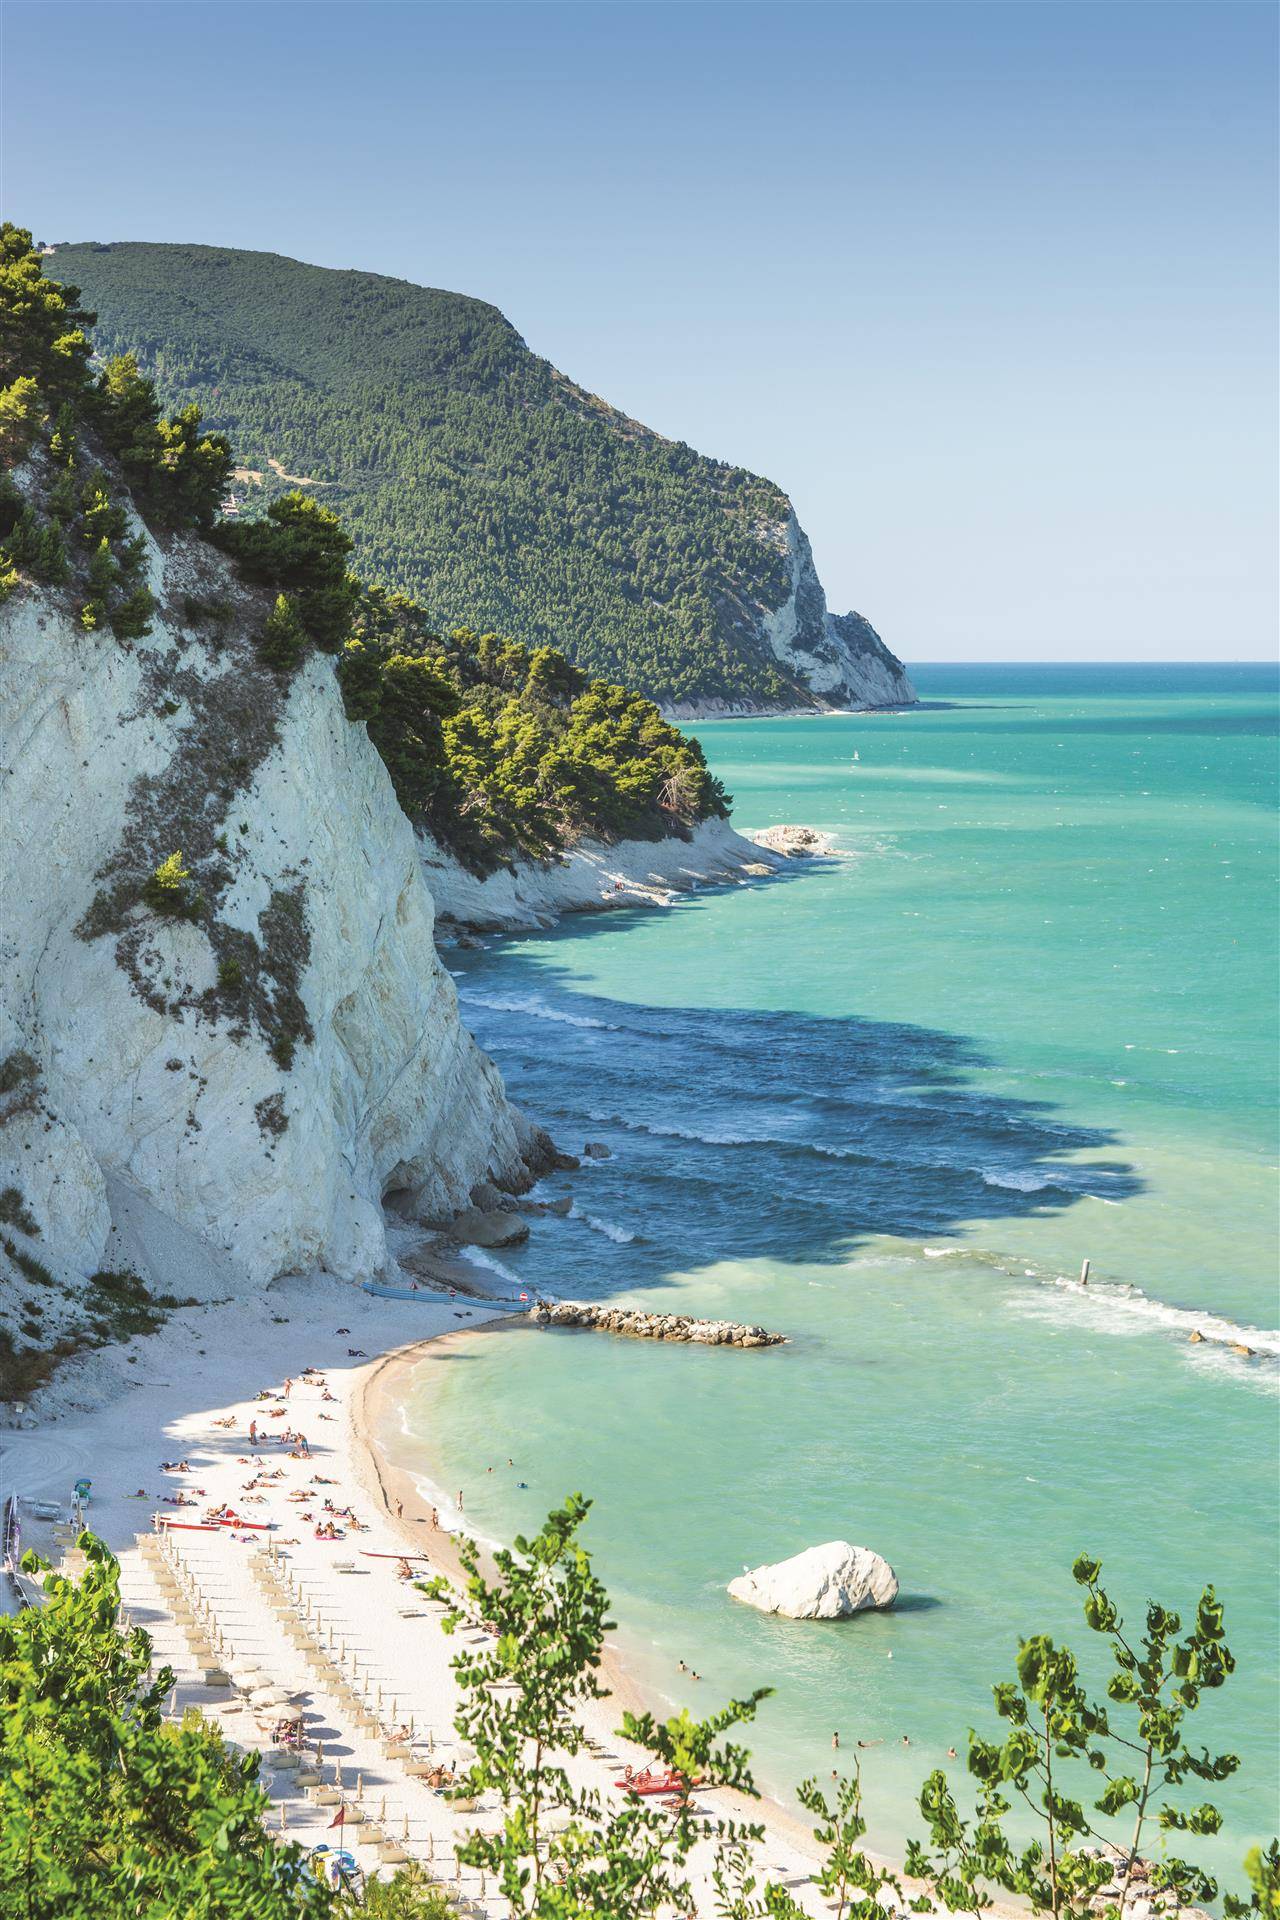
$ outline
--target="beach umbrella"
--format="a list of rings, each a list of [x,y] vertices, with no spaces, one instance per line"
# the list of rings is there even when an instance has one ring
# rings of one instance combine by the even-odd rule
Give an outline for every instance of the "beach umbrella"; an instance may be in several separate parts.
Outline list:
[[[289,1701],[289,1695],[284,1688],[277,1686],[262,1686],[252,1691],[249,1697],[251,1706],[258,1708],[269,1708],[282,1706]]]

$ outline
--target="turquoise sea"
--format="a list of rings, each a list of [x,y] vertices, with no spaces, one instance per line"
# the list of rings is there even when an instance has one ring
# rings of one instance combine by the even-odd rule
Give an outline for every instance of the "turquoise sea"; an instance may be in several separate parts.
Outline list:
[[[859,1740],[874,1842],[894,1850],[912,1830],[916,1784],[990,1714],[989,1682],[1007,1672],[1018,1636],[1041,1628],[1086,1639],[1069,1565],[1086,1548],[1132,1619],[1150,1594],[1187,1611],[1208,1580],[1224,1595],[1239,1674],[1201,1715],[1205,1740],[1237,1749],[1245,1769],[1220,1792],[1228,1826],[1201,1854],[1226,1869],[1275,1826],[1278,1714],[1276,680],[1266,668],[921,667],[923,710],[899,715],[724,722],[700,730],[742,826],[801,821],[830,831],[848,856],[765,887],[703,893],[667,912],[606,915],[454,960],[464,1012],[518,1100],[570,1150],[599,1138],[614,1157],[560,1181],[576,1208],[500,1263],[523,1285],[761,1321],[786,1331],[792,1344],[763,1354],[710,1351],[522,1331],[489,1335],[422,1369],[392,1445],[434,1483],[463,1490],[470,1524],[508,1539],[571,1488],[596,1496],[588,1537],[614,1596],[622,1648],[656,1694],[702,1708],[763,1682],[776,1688],[752,1735],[761,1780],[777,1793]],[[830,1625],[781,1623],[733,1605],[723,1587],[741,1569],[839,1536],[874,1546],[897,1568],[905,1598],[894,1613]]]

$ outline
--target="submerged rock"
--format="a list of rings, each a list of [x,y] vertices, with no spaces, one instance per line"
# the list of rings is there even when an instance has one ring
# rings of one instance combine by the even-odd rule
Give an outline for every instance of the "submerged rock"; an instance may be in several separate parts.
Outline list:
[[[729,1582],[729,1596],[762,1611],[797,1618],[829,1619],[846,1617],[864,1610],[890,1608],[899,1592],[898,1578],[887,1562],[873,1550],[840,1540],[812,1547],[780,1563],[762,1566]]]
[[[459,1213],[448,1226],[449,1235],[457,1242],[493,1249],[510,1247],[528,1240],[530,1230],[527,1222],[517,1214],[503,1211],[484,1211],[478,1208],[468,1208]]]

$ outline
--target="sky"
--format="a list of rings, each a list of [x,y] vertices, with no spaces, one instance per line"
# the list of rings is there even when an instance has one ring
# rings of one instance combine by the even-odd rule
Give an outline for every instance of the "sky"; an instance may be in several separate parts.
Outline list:
[[[0,206],[44,240],[193,241],[267,250],[466,292],[497,303],[531,345],[575,379],[665,434],[769,475],[791,494],[834,610],[860,610],[907,661],[1274,658],[1277,624],[1277,9],[1227,0],[1050,0],[637,4],[369,3],[0,0]]]

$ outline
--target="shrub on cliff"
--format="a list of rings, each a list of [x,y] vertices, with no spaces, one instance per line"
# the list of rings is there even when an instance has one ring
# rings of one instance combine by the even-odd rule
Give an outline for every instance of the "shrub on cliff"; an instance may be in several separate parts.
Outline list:
[[[182,866],[182,853],[176,850],[156,868],[142,889],[141,898],[143,904],[161,917],[192,919],[198,918],[202,904],[198,895],[193,896],[189,890],[190,872]]]

